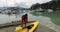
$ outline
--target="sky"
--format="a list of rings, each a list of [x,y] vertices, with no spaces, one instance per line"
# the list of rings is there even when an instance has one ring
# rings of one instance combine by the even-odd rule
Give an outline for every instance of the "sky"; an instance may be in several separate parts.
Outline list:
[[[29,8],[32,4],[38,3],[42,4],[43,3],[45,3],[53,0],[0,0],[0,7],[5,7],[5,6],[9,7],[13,7],[20,5],[20,6]],[[19,5],[17,5],[17,4],[18,4]]]

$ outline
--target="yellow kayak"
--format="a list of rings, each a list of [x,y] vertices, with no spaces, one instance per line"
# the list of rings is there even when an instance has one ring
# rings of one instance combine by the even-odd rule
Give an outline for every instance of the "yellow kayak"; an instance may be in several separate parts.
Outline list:
[[[36,29],[38,25],[38,21],[34,21],[36,22],[30,23],[30,25],[26,26],[28,27],[22,28],[21,26],[17,26],[16,28],[16,32],[32,32]]]

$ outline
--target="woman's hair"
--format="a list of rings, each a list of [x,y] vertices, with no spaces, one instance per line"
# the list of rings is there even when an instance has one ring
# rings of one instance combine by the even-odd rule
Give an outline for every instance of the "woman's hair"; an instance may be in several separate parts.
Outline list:
[[[27,16],[27,14],[24,15]]]

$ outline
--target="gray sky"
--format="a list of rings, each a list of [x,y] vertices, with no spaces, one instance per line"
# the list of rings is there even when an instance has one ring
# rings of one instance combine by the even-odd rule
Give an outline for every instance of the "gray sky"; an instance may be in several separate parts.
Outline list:
[[[25,6],[27,5],[29,8],[32,4],[39,3],[41,4],[44,3],[51,1],[52,0],[0,0],[0,7],[8,6],[9,7],[16,6],[16,4],[20,4],[23,5],[21,3],[25,4],[22,6],[26,5]]]

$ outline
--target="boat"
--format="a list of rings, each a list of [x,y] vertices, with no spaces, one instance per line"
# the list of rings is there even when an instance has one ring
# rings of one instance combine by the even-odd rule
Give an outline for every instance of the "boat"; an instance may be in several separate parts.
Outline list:
[[[35,21],[29,24],[25,27],[24,28],[20,26],[22,25],[16,27],[16,30],[14,31],[19,32],[34,32],[35,30],[38,26],[38,21]]]

